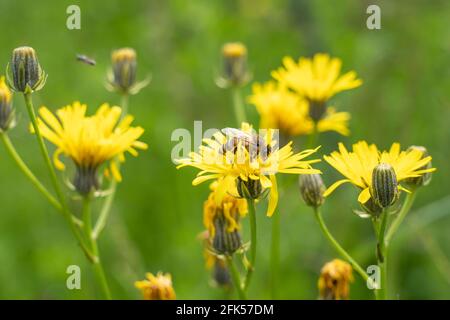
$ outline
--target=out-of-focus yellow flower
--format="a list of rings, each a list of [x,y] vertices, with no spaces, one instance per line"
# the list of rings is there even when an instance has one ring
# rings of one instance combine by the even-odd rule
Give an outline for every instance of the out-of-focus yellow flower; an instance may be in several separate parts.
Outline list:
[[[234,195],[237,189],[238,196],[250,199],[258,199],[266,193],[270,191],[267,215],[272,216],[278,201],[278,194],[276,180],[276,173],[305,174],[320,173],[320,171],[312,168],[311,164],[321,160],[303,160],[318,149],[310,149],[294,154],[291,147],[292,141],[280,149],[274,147],[278,143],[273,137],[273,130],[266,130],[264,135],[257,135],[248,123],[243,123],[241,129],[226,128],[232,133],[226,136],[221,132],[216,132],[212,139],[203,139],[203,144],[199,149],[199,153],[191,152],[188,158],[178,160],[179,167],[191,166],[201,170],[193,181],[193,186],[209,180],[217,179],[217,186],[215,198],[218,205],[226,194]]]
[[[14,110],[12,106],[12,94],[5,82],[5,78],[3,75],[0,79],[0,131],[5,132],[13,126],[15,122],[15,114]]]
[[[339,259],[335,259],[325,264],[321,271],[321,274],[318,283],[319,293],[320,299],[331,300],[344,300],[349,298],[350,282],[353,282],[352,269],[351,265],[346,262]]]
[[[297,63],[290,57],[285,57],[283,60],[284,67],[272,72],[272,76],[276,79],[294,90],[310,101],[318,102],[322,102],[326,101],[339,92],[355,88],[361,85],[362,81],[358,79],[354,70],[341,75],[340,74],[342,62],[339,58],[331,58],[328,54],[320,53],[316,53],[312,59],[301,57]]]
[[[310,105],[308,101],[291,91],[284,85],[278,84],[273,81],[270,81],[264,84],[255,83],[253,86],[253,92],[248,101],[255,105],[260,116],[260,127],[265,128],[278,129],[286,136],[290,136],[307,135],[313,133],[314,127],[314,123],[309,114]],[[348,123],[350,118],[350,114],[346,112],[336,112],[333,107],[327,107],[325,114],[318,122],[317,127],[318,132],[335,131],[342,135],[349,135]]]
[[[400,151],[400,143],[393,143],[389,151],[384,151],[380,152],[375,144],[368,145],[367,141],[361,141],[353,145],[353,151],[349,152],[342,143],[339,143],[339,151],[334,151],[328,156],[323,156],[326,161],[347,178],[336,182],[327,189],[324,195],[327,196],[343,183],[349,182],[361,189],[358,199],[359,203],[366,204],[372,198],[372,174],[375,167],[380,164],[385,163],[393,167],[398,183],[409,178],[419,177],[426,173],[435,171],[435,168],[426,168],[426,165],[432,160],[431,156],[423,157],[423,152],[418,149],[410,149],[406,151]],[[398,190],[409,191],[398,184]]]
[[[77,169],[74,185],[80,193],[88,193],[93,188],[98,188],[97,175],[97,169],[103,164],[109,161],[109,168],[113,176],[117,181],[121,181],[121,176],[115,160],[124,161],[124,153],[128,152],[134,156],[138,154],[137,149],[146,149],[147,145],[137,139],[143,134],[144,129],[140,127],[130,127],[134,117],[127,115],[119,122],[121,114],[121,108],[116,106],[111,107],[107,104],[102,104],[95,114],[91,116],[86,115],[87,105],[76,102],[58,110],[55,115],[44,106],[39,109],[38,125],[42,136],[58,147],[53,156],[55,166],[60,170],[64,170],[66,165],[58,158],[62,154],[72,159]]]
[[[151,273],[147,273],[145,280],[135,282],[135,287],[141,291],[143,295],[144,300],[176,300],[176,295],[172,285],[172,280],[170,274],[164,274],[160,272],[155,276]]]

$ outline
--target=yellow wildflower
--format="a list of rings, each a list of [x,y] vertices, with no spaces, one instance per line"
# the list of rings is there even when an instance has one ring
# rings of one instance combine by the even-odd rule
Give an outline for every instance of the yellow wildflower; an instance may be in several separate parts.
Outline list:
[[[389,151],[379,151],[375,144],[368,145],[366,141],[361,141],[353,145],[353,151],[349,152],[342,143],[339,143],[339,151],[334,151],[328,156],[324,156],[325,160],[347,178],[340,180],[331,185],[326,191],[324,195],[327,196],[343,183],[349,182],[361,189],[358,199],[359,202],[363,204],[367,202],[371,199],[372,175],[373,170],[378,164],[385,163],[391,165],[395,172],[397,181],[400,182],[409,178],[419,177],[426,173],[435,171],[435,168],[428,168],[424,169],[431,160],[431,156],[423,157],[423,153],[418,149],[412,149],[405,151],[400,151],[400,143],[393,143]],[[399,185],[397,189],[408,191]]]
[[[160,272],[155,276],[151,273],[147,273],[145,280],[135,282],[135,287],[141,291],[143,295],[144,300],[175,300],[176,298],[175,292],[172,285],[172,280],[170,274],[163,274]]]
[[[291,88],[310,101],[321,102],[326,101],[339,92],[355,88],[361,85],[362,81],[358,79],[356,74],[353,70],[340,76],[342,61],[338,58],[331,58],[328,54],[320,53],[316,53],[312,59],[301,57],[297,63],[290,57],[285,57],[283,60],[284,67],[272,72],[272,76],[277,80]]]
[[[267,215],[271,216],[275,210],[278,200],[276,173],[305,174],[320,173],[320,171],[312,168],[311,164],[321,160],[303,160],[318,149],[307,150],[294,154],[292,150],[291,142],[279,149],[275,147],[277,143],[273,136],[274,130],[266,130],[265,134],[257,135],[248,123],[243,123],[241,130],[229,128],[224,136],[225,129],[215,133],[212,139],[203,139],[203,144],[199,149],[199,153],[191,152],[188,158],[178,160],[179,167],[191,166],[201,170],[193,181],[193,185],[197,185],[208,180],[217,179],[217,187],[215,197],[216,203],[220,204],[225,194],[235,195],[236,189],[240,197],[255,199],[262,197],[266,192],[270,192]]]
[[[44,106],[39,109],[38,125],[42,135],[57,147],[53,157],[56,168],[63,171],[66,165],[58,158],[62,154],[72,159],[76,166],[77,170],[74,186],[82,193],[90,192],[92,187],[97,188],[97,169],[103,164],[109,161],[109,167],[113,176],[117,181],[121,181],[121,176],[117,166],[117,160],[124,162],[124,153],[128,152],[134,156],[138,154],[137,149],[146,149],[148,145],[137,140],[143,133],[144,129],[140,127],[130,127],[134,117],[127,115],[119,122],[121,114],[121,108],[116,106],[111,107],[107,104],[102,104],[95,114],[91,116],[86,115],[87,105],[75,102],[58,110],[55,115]]]
[[[308,101],[291,91],[284,85],[278,84],[273,81],[270,81],[264,84],[255,83],[252,88],[254,93],[249,97],[248,101],[255,105],[260,117],[260,128],[266,128],[279,129],[284,134],[289,137],[290,136],[307,135],[312,133],[314,129],[314,122],[309,113],[310,105]],[[317,128],[318,132],[335,131],[342,135],[349,135],[348,122],[350,118],[350,114],[346,112],[336,112],[333,107],[328,107],[323,117],[318,121]]]

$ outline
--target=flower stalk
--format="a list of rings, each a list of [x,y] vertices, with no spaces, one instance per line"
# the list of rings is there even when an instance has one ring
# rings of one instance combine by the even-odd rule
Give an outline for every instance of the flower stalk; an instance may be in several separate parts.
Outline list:
[[[257,237],[256,213],[255,206],[255,199],[248,199],[247,201],[249,210],[250,230],[251,234],[250,253],[250,259],[249,264],[247,268],[247,274],[245,280],[244,290],[247,291],[253,274],[256,260]]]
[[[233,283],[238,293],[239,299],[244,300],[248,299],[247,298],[246,293],[242,286],[239,273],[236,267],[232,256],[227,254],[226,259],[227,263],[229,267],[230,272]]]

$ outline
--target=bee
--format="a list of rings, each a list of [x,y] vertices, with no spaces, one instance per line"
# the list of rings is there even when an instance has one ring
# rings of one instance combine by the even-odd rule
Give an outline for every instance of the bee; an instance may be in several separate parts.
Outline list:
[[[77,61],[79,61],[89,65],[94,66],[96,65],[96,61],[93,59],[88,57],[88,56],[80,54],[77,54],[76,57]]]
[[[251,160],[255,159],[257,155],[261,155],[265,160],[269,156],[272,151],[271,146],[266,144],[263,138],[259,135],[253,132],[252,133],[248,133],[238,129],[232,128],[225,128],[221,130],[227,137],[227,141],[222,146],[221,152],[224,154],[231,151],[231,152],[235,153],[240,142],[248,152],[249,151]]]

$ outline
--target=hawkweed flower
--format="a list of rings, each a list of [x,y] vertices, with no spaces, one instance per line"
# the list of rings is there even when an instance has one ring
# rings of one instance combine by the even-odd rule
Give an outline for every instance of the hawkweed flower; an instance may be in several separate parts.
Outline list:
[[[303,199],[308,206],[314,207],[318,207],[322,205],[324,201],[324,197],[323,195],[326,188],[321,177],[321,175],[317,174],[312,174],[308,175],[299,175],[299,183],[300,193]]]
[[[403,191],[410,192],[398,183],[408,179],[420,177],[424,174],[435,171],[435,168],[424,168],[431,160],[431,156],[423,157],[423,152],[417,149],[409,149],[406,151],[400,151],[400,143],[393,143],[389,151],[379,151],[375,144],[368,145],[366,141],[361,141],[353,145],[353,149],[350,153],[341,142],[339,145],[339,151],[334,151],[328,156],[324,156],[324,160],[346,177],[338,181],[331,185],[325,192],[324,196],[331,194],[336,188],[345,183],[350,183],[361,189],[358,199],[365,210],[369,213],[377,214],[381,212],[381,207],[373,199],[374,193],[373,176],[374,168],[381,164],[386,164],[391,166],[394,171],[397,183],[397,192]]]
[[[136,79],[137,63],[137,56],[135,50],[131,48],[122,48],[112,51],[111,57],[112,69],[109,71],[108,76],[107,89],[111,91],[116,91],[122,94],[136,94],[149,83],[149,78],[138,83]]]
[[[210,187],[212,191],[211,192],[203,207],[203,222],[208,232],[210,238],[211,248],[215,253],[222,255],[231,255],[240,248],[242,244],[240,232],[240,218],[246,215],[248,211],[246,199],[238,199],[228,194],[221,195],[221,200],[216,199],[218,198],[217,182],[213,182]]]
[[[294,154],[291,142],[281,148],[276,147],[278,142],[274,139],[274,130],[265,130],[265,134],[256,134],[248,123],[242,123],[241,130],[230,128],[215,133],[212,139],[203,139],[203,143],[198,152],[191,152],[188,158],[178,159],[179,167],[191,166],[201,170],[193,181],[193,185],[197,185],[203,182],[213,179],[217,179],[216,203],[220,203],[226,194],[248,199],[259,199],[269,193],[269,200],[267,215],[272,216],[278,201],[276,173],[303,174],[321,173],[320,171],[312,168],[311,164],[321,160],[303,160],[319,148],[307,150]]]
[[[11,62],[7,66],[7,80],[8,84],[14,91],[26,93],[30,93],[42,89],[46,82],[47,75],[40,66],[35,50],[31,47],[23,46],[24,47],[19,47],[13,50]]]
[[[339,92],[355,88],[361,85],[362,81],[358,79],[356,74],[353,70],[340,76],[342,61],[337,58],[331,58],[328,54],[320,53],[316,53],[312,59],[301,57],[297,63],[290,57],[283,58],[283,66],[272,72],[272,76],[281,83],[292,89],[308,100],[310,104],[310,108],[309,112],[312,119],[317,122],[326,114],[326,102],[332,97]]]
[[[349,298],[350,287],[350,283],[353,282],[352,268],[350,264],[346,262],[339,259],[335,259],[330,262],[326,263],[323,267],[321,273],[318,283],[319,293],[319,298],[325,300],[345,300]]]
[[[171,276],[170,274],[164,274],[160,272],[155,276],[151,273],[147,273],[145,280],[135,282],[135,287],[141,291],[143,295],[144,300],[175,300],[176,296],[175,292],[173,288]]]
[[[104,171],[106,175],[111,174],[116,181],[121,181],[121,175],[116,161],[125,162],[124,152],[128,152],[134,156],[138,154],[137,149],[146,149],[147,145],[137,139],[145,132],[143,128],[130,126],[133,120],[133,116],[127,115],[119,123],[121,108],[115,106],[111,107],[107,104],[102,104],[95,114],[91,116],[86,115],[87,105],[75,102],[58,110],[54,116],[45,106],[39,109],[38,125],[42,136],[52,143],[57,147],[53,157],[54,163],[57,169],[64,170],[66,165],[59,158],[61,154],[73,160],[76,170],[73,185],[80,194],[85,195],[94,190],[99,189],[98,170],[102,165],[109,162],[108,168]]]
[[[15,114],[14,110],[12,106],[12,94],[5,82],[5,77],[1,76],[0,79],[0,130],[5,133],[9,129],[14,126],[15,122]]]
[[[429,185],[428,184],[430,183],[432,177],[432,173],[430,172],[426,172],[428,173],[425,173],[419,177],[410,178],[406,179],[405,183],[410,187],[412,188]],[[428,157],[428,152],[426,148],[422,146],[411,146],[407,149],[410,150],[417,150],[421,152],[422,152],[422,157]],[[420,169],[428,169],[432,168],[432,163],[430,160],[425,166]]]
[[[308,135],[313,133],[315,124],[313,120],[310,116],[310,104],[306,99],[291,91],[284,85],[270,81],[264,84],[255,83],[252,88],[252,94],[248,99],[249,103],[255,105],[260,117],[260,127],[265,128],[278,129],[286,136]],[[349,135],[348,123],[350,118],[350,114],[346,112],[336,112],[334,107],[328,107],[325,112],[324,116],[317,122],[317,132],[335,131],[342,135]]]
[[[217,85],[222,88],[237,87],[243,86],[249,81],[251,77],[247,67],[247,49],[243,43],[237,42],[233,42],[231,43],[227,43],[222,47],[222,51],[223,69],[221,77],[217,81]]]

